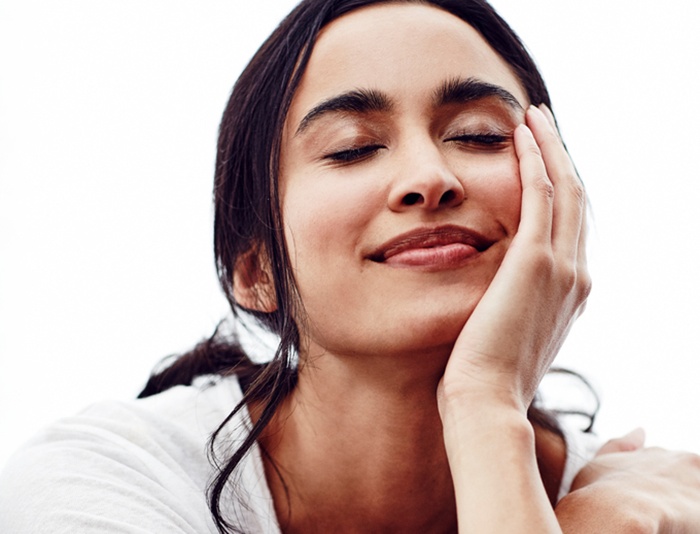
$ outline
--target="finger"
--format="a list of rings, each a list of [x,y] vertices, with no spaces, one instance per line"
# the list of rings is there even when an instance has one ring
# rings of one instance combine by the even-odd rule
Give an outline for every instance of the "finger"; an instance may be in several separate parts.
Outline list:
[[[638,428],[623,436],[609,441],[602,446],[596,454],[598,456],[609,453],[624,452],[632,452],[640,449],[644,447],[646,436],[644,429]]]
[[[544,113],[538,108],[531,106],[526,115],[527,121],[540,148],[547,173],[554,187],[555,192],[553,214],[554,223],[552,237],[554,247],[575,259],[579,250],[579,242],[585,210],[585,192],[571,161],[557,133],[552,127]]]
[[[590,292],[591,286],[591,281],[587,266],[587,254],[588,216],[588,198],[586,194],[584,198],[585,203],[583,208],[577,255],[577,269],[585,295],[584,301],[580,307],[577,317],[585,310],[585,299]],[[545,116],[552,129],[560,141],[562,140],[557,124],[553,114],[547,105],[543,103],[537,107]],[[575,175],[580,182],[580,176],[571,162],[571,164]]]
[[[587,222],[587,213],[584,209],[579,239],[576,262],[576,282],[578,290],[578,295],[580,300],[576,317],[578,318],[585,310],[587,300],[592,288],[592,283],[591,276],[588,270],[587,261],[587,248],[586,248],[588,229]]]
[[[591,281],[587,266],[587,242],[588,226],[587,222],[588,216],[588,198],[586,194],[584,201],[577,254],[577,271],[581,279],[581,285],[586,297],[591,288]],[[543,103],[537,107],[545,116],[549,124],[559,140],[562,141],[562,139],[553,114],[547,105]],[[580,176],[568,157],[576,178],[580,181]],[[579,310],[578,316],[582,313],[585,307],[585,299]]]
[[[515,149],[518,158],[522,190],[521,221],[518,230],[521,239],[527,238],[546,243],[550,243],[552,228],[553,198],[554,194],[552,183],[549,179],[541,151],[530,128],[526,124],[521,124],[515,129],[514,136]]]
[[[587,250],[588,220],[588,203],[586,200],[582,215],[581,226],[579,238],[577,259],[579,266],[585,268],[587,263]]]
[[[539,104],[538,108],[545,116],[550,125],[560,139],[562,138],[560,134],[557,126],[556,121],[551,111],[546,104]]]
[[[587,246],[588,226],[587,222],[588,216],[587,197],[584,195],[582,202],[580,218],[578,225],[578,240],[576,244],[576,260],[578,269],[587,271]]]

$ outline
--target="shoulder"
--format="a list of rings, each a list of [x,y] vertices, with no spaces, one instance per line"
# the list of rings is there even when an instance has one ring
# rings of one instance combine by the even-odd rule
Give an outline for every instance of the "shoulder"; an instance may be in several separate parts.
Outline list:
[[[125,402],[107,402],[96,404],[79,414],[56,422],[34,438],[12,457],[0,477],[0,531],[21,533],[62,532],[160,532],[193,533],[216,532],[207,504],[206,490],[214,472],[207,454],[209,438],[242,398],[236,379],[220,379],[215,384],[192,387],[177,387],[150,398]],[[227,436],[234,442],[245,435],[247,412],[242,412],[227,424]]]

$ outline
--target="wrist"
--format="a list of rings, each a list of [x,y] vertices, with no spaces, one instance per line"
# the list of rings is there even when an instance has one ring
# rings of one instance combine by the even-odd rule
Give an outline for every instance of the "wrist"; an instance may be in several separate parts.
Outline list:
[[[514,394],[512,389],[501,387],[485,387],[481,385],[473,387],[452,387],[445,385],[441,389],[438,399],[438,405],[441,418],[444,427],[459,426],[466,424],[482,424],[491,422],[494,418],[499,421],[516,423],[518,421],[527,421],[527,407],[518,396]]]
[[[472,457],[475,451],[489,451],[489,454],[498,454],[499,449],[503,451],[510,450],[534,457],[535,443],[534,431],[525,414],[510,404],[463,398],[462,402],[445,408],[442,420],[446,450],[451,462],[458,457],[467,458]]]

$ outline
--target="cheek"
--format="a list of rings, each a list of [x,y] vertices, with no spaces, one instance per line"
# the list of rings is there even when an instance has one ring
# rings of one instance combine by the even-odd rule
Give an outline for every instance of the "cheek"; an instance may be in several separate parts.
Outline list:
[[[354,272],[362,262],[361,246],[380,206],[381,191],[376,191],[363,179],[347,179],[325,176],[306,175],[291,176],[283,198],[282,213],[285,226],[285,236],[291,264],[299,293],[306,311],[314,322],[332,313],[333,305],[348,301],[354,297],[353,290],[354,284],[348,284],[349,271]]]
[[[469,167],[468,171],[470,178],[467,193],[467,201],[488,212],[506,231],[509,236],[514,235],[519,225],[521,208],[522,188],[519,171],[519,165],[514,153],[486,162],[474,162]]]
[[[342,194],[338,187],[327,187],[320,182],[300,179],[288,188],[283,199],[282,211],[286,241],[292,269],[304,312],[304,318],[296,318],[306,325],[302,337],[302,347],[311,338],[325,346],[323,332],[329,330],[326,322],[329,318],[343,316],[332,306],[338,303],[347,302],[353,295],[344,293],[350,289],[339,278],[348,264],[354,260],[353,255],[358,239],[357,227],[361,225],[361,215],[355,207],[359,205],[357,195],[350,190]]]
[[[378,182],[356,177],[340,178],[325,176],[305,175],[307,176],[289,176],[288,185],[283,192],[282,213],[290,256],[294,259],[301,261],[307,258],[318,260],[320,256],[335,250],[337,255],[341,250],[346,254],[355,249],[362,230],[368,225],[381,205],[382,193],[377,186]]]

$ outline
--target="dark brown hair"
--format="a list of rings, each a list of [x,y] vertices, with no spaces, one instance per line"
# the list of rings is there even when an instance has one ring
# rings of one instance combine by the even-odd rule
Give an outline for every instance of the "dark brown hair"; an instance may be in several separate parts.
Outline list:
[[[215,461],[220,470],[209,491],[210,510],[221,533],[234,531],[235,527],[223,516],[220,503],[223,491],[231,475],[267,425],[282,401],[297,384],[294,356],[299,340],[299,326],[295,321],[295,307],[299,302],[284,239],[277,177],[279,162],[282,128],[291,102],[321,28],[346,13],[369,5],[390,2],[410,2],[436,6],[458,17],[476,29],[507,63],[521,83],[531,103],[552,106],[545,84],[534,62],[515,33],[485,0],[304,0],[283,21],[257,52],[236,82],[221,121],[214,186],[215,218],[214,246],[220,283],[235,316],[243,312],[252,316],[264,327],[279,336],[280,342],[273,359],[264,365],[253,364],[234,337],[217,332],[150,378],[140,397],[156,394],[178,384],[190,384],[195,377],[210,374],[237,374],[245,396],[210,439],[210,452],[214,457],[214,442],[224,426],[234,415],[252,400],[264,406],[261,415],[240,447],[222,462]],[[245,253],[258,250],[265,250],[274,284],[277,308],[274,312],[266,313],[243,308],[234,299],[232,283],[235,266]],[[550,414],[534,406],[527,413],[532,423],[560,434],[556,421]]]

